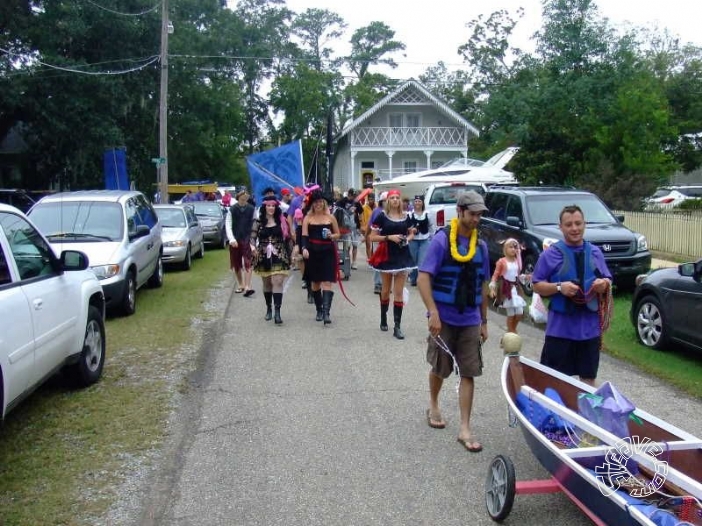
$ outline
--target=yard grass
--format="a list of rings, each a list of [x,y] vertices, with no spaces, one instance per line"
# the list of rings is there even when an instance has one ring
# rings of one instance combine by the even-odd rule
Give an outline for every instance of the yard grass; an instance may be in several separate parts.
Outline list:
[[[635,331],[629,317],[629,313],[631,306],[631,293],[620,293],[615,296],[614,307],[614,316],[609,331],[605,333],[604,342],[604,348],[606,353],[633,364],[642,370],[664,380],[677,387],[694,397],[702,399],[702,354],[673,345],[664,351],[658,351],[647,348],[638,342]]]
[[[102,380],[86,390],[71,390],[59,374],[10,413],[0,431],[0,525],[72,525],[98,524],[115,497],[115,490],[128,470],[135,469],[162,441],[175,390],[185,389],[182,378],[195,367],[197,336],[192,330],[194,322],[207,328],[207,323],[218,316],[214,305],[208,304],[212,290],[228,276],[228,251],[209,250],[203,260],[196,260],[190,272],[166,272],[164,286],[159,289],[145,289],[138,292],[137,311],[134,316],[107,319],[107,359]]]

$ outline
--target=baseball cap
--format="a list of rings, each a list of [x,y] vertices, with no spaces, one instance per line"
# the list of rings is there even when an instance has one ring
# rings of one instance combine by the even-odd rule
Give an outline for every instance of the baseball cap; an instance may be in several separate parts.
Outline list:
[[[388,197],[388,193],[389,192],[385,191],[380,194],[379,201],[383,201],[387,200]]]
[[[470,190],[460,194],[457,200],[457,206],[468,210],[474,212],[485,211],[489,209],[485,206],[483,197],[478,193],[472,190]]]
[[[281,195],[285,196],[286,195],[290,195],[291,193],[291,191],[287,188],[283,188],[281,191]]]

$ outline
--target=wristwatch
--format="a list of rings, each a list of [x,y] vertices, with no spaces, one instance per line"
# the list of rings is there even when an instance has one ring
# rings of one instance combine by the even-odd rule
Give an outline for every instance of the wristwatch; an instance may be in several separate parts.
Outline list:
[[[561,282],[558,282],[556,285],[557,292],[561,293]]]

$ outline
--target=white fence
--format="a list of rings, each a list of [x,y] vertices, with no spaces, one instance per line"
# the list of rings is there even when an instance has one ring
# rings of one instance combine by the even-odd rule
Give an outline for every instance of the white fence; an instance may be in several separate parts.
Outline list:
[[[696,213],[657,213],[616,211],[615,214],[625,216],[625,225],[629,228],[646,236],[650,250],[689,257],[692,261],[702,257],[702,214]]]

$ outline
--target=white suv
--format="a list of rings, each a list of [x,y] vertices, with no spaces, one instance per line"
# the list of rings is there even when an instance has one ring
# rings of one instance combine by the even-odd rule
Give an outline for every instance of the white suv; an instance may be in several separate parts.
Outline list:
[[[20,211],[8,205],[0,204],[0,419],[53,373],[63,368],[77,385],[86,386],[96,382],[101,376],[105,359],[104,295],[99,282],[89,269],[86,254],[68,249],[57,258],[48,242]]]
[[[57,254],[68,248],[83,251],[88,255],[91,267],[102,284],[108,309],[120,311],[129,316],[136,311],[136,290],[146,284],[159,288],[163,283],[161,224],[153,207],[139,191],[98,190],[59,193],[42,198],[29,212],[29,217],[46,236]]]

